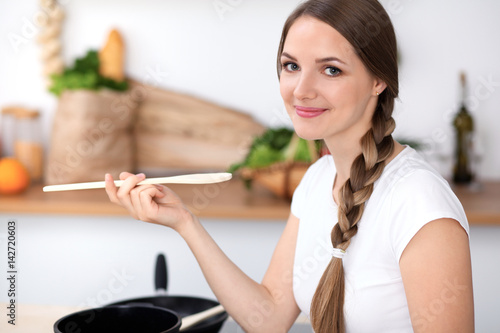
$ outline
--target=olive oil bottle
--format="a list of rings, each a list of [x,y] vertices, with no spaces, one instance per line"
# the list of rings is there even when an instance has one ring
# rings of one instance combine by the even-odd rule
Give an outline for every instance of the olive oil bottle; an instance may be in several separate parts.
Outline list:
[[[473,152],[472,139],[474,128],[473,118],[472,117],[466,106],[467,88],[466,76],[463,72],[460,74],[461,92],[461,105],[459,110],[454,119],[453,124],[456,136],[455,141],[455,152],[454,157],[455,161],[453,173],[453,182],[459,184],[467,184],[471,182],[473,178],[471,167],[471,160],[473,157]]]

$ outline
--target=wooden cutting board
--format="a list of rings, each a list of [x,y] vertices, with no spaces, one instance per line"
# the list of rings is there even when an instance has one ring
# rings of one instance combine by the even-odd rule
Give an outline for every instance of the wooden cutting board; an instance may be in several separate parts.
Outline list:
[[[130,92],[140,92],[139,102],[136,111],[136,120],[133,130],[136,148],[136,170],[147,172],[151,177],[151,170],[161,170],[164,175],[165,169],[180,170],[186,170],[225,171],[232,164],[243,160],[254,138],[264,132],[265,127],[257,122],[249,115],[190,95],[159,88],[136,82],[131,82]]]

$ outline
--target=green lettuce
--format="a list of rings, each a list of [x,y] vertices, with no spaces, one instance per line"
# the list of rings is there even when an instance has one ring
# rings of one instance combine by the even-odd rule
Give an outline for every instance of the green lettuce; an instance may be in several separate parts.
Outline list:
[[[124,91],[128,89],[128,83],[125,81],[117,81],[104,77],[99,74],[99,60],[97,51],[90,49],[84,57],[76,59],[74,66],[66,69],[60,74],[55,74],[51,76],[52,83],[48,90],[58,96],[65,90],[74,90],[78,89],[95,90],[102,88],[107,88],[119,91]]]

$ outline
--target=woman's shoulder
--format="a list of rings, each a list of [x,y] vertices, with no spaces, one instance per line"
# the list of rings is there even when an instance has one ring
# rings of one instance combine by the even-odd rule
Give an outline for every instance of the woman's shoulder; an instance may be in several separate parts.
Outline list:
[[[427,223],[444,218],[454,219],[462,226],[467,233],[469,232],[468,222],[462,206],[449,184],[419,153],[407,146],[395,159],[388,164],[374,191],[370,200],[375,200],[371,208],[381,212],[379,230],[386,230],[392,250],[398,262],[406,246],[415,234]]]
[[[400,213],[405,212],[406,218],[415,217],[420,217],[424,220],[431,220],[436,218],[445,217],[453,218],[464,224],[468,223],[461,204],[452,189],[447,180],[441,175],[417,152],[411,148],[399,162],[397,170],[392,169],[392,175],[386,179],[391,193],[390,198],[392,210]]]
[[[335,165],[334,165],[332,156],[330,154],[326,154],[322,156],[317,160],[313,163],[311,165],[309,168],[314,170],[319,169],[328,168],[331,172],[331,167],[335,168]]]
[[[321,197],[323,193],[329,193],[333,185],[333,179],[335,176],[336,169],[331,155],[325,155],[320,158],[309,167],[302,178],[297,188],[295,189],[292,200],[291,208],[294,215],[300,218],[303,204],[314,197],[315,198]]]
[[[414,189],[418,187],[431,185],[436,186],[441,186],[449,188],[448,182],[424,159],[422,155],[410,147],[406,147],[393,161],[391,161],[384,171],[383,175],[380,180],[380,182],[385,184],[387,187],[403,189],[405,188]]]
[[[310,182],[318,179],[322,179],[329,176],[333,177],[336,171],[332,156],[330,155],[324,155],[318,159],[318,160],[311,164],[305,173],[303,177],[303,182]]]

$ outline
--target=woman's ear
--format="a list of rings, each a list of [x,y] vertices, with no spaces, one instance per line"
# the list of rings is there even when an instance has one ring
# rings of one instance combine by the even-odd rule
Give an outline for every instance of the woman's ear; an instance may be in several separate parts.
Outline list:
[[[387,85],[385,82],[377,78],[376,78],[374,82],[374,89],[373,94],[378,96],[379,95],[386,89]]]

